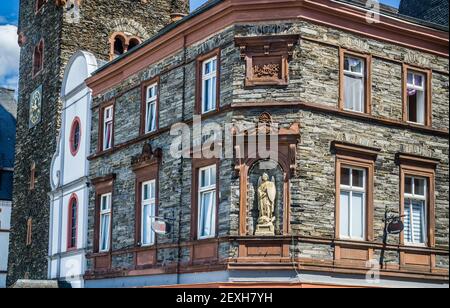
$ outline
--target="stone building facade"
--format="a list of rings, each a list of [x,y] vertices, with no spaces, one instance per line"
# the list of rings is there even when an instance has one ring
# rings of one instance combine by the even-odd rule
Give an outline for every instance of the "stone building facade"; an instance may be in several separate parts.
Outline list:
[[[105,0],[72,0],[64,1],[34,0],[20,0],[19,43],[21,50],[18,103],[17,139],[12,220],[11,244],[9,270],[9,284],[14,283],[18,279],[47,279],[49,224],[48,194],[50,190],[50,165],[56,149],[57,137],[61,121],[61,105],[60,95],[64,69],[70,58],[75,52],[81,49],[92,53],[101,60],[108,61],[129,50],[154,34],[172,21],[171,13],[185,13],[189,10],[185,0],[169,1],[164,0],[146,1],[124,0],[117,1]]]
[[[269,3],[252,0],[243,5],[235,1],[212,1],[174,27],[161,32],[135,51],[104,67],[86,81],[93,91],[90,170],[92,187],[90,195],[86,287],[114,287],[186,284],[276,286],[326,285],[367,286],[448,286],[449,248],[448,237],[449,193],[448,130],[448,32],[428,28],[397,18],[381,16],[379,23],[367,23],[367,9],[337,1],[302,1],[276,0]],[[260,218],[262,195],[259,190],[266,179],[273,184],[269,198],[273,205],[274,224],[262,235]],[[347,105],[349,74],[362,80],[364,91],[357,112]],[[351,200],[362,203],[359,214],[349,215],[347,199],[346,171],[360,181]],[[254,149],[261,142],[255,135],[278,138],[277,147],[269,149],[270,160]],[[201,152],[200,142],[209,146],[214,135],[223,147],[217,147],[220,157],[210,157]],[[345,229],[349,224],[347,214],[360,225],[360,237]],[[409,192],[409,181],[416,182],[418,203],[408,203],[416,197]],[[403,219],[404,231],[397,235],[394,228]],[[186,143],[185,156],[173,155]],[[419,113],[414,108],[420,97],[423,104]],[[200,135],[196,117],[199,113],[202,119]],[[423,212],[413,212],[417,204],[422,204]],[[215,136],[210,130],[217,126],[221,129]],[[104,115],[113,110],[112,120]],[[237,124],[249,124],[242,131]],[[112,122],[112,138],[107,135]],[[420,227],[419,235],[410,233]],[[420,87],[414,89],[414,77]],[[161,232],[164,225],[171,232]]]

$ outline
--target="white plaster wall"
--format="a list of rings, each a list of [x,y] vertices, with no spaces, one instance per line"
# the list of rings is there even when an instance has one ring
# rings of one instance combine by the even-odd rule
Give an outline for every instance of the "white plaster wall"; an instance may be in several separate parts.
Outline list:
[[[8,260],[8,253],[9,237],[9,233],[5,232],[0,232],[0,248],[1,246],[0,253],[0,271],[5,271],[7,270]]]
[[[11,202],[9,201],[0,201],[0,229],[5,230],[9,230],[10,228],[11,208]]]

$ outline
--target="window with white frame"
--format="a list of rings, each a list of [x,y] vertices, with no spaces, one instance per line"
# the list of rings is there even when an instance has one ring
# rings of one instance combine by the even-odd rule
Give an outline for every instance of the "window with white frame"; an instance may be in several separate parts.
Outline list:
[[[340,194],[340,237],[345,239],[364,240],[366,236],[366,186],[366,170],[364,169],[349,167],[341,167]]]
[[[418,245],[425,245],[427,240],[426,227],[426,218],[427,196],[427,180],[424,178],[408,176],[405,176],[404,191],[404,222],[405,226],[404,231],[404,239],[407,244]]]
[[[357,112],[365,112],[365,61],[366,60],[352,56],[345,55],[344,62],[344,109],[347,110]]]
[[[198,192],[199,196],[198,200],[198,238],[201,239],[210,238],[215,236],[216,228],[216,165],[211,166],[199,169],[198,188]]]
[[[110,250],[111,213],[112,199],[112,195],[113,194],[110,193],[101,195],[100,200],[100,222],[99,245],[99,252],[105,252]]]
[[[151,85],[146,88],[146,93],[145,126],[145,133],[148,133],[153,132],[157,129],[157,125],[156,121],[157,119],[156,114],[157,110],[158,90],[158,84],[156,83]]]
[[[112,147],[113,127],[113,121],[114,111],[113,106],[109,106],[104,109],[103,116],[103,150],[107,150],[111,148]]]
[[[155,180],[142,183],[141,210],[141,242],[142,246],[149,246],[155,244],[155,234],[152,227],[155,220],[156,210],[156,184]]]
[[[426,93],[426,77],[424,74],[416,72],[409,70],[407,74],[407,116],[408,122],[411,122],[424,125],[425,124],[426,104],[425,91]]]
[[[201,99],[202,104],[201,108],[202,114],[208,113],[209,112],[215,110],[216,106],[217,94],[217,57],[213,57],[213,58],[206,60],[202,63],[202,101]]]

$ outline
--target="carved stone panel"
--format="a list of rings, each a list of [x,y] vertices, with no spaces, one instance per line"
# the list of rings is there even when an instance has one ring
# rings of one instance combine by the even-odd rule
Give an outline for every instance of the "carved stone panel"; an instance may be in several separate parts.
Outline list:
[[[249,87],[256,86],[284,86],[288,84],[289,80],[289,61],[292,57],[294,48],[298,41],[298,36],[294,35],[283,35],[281,36],[251,37],[240,37],[236,38],[236,45],[241,49],[241,58],[246,61],[246,71],[245,86]]]

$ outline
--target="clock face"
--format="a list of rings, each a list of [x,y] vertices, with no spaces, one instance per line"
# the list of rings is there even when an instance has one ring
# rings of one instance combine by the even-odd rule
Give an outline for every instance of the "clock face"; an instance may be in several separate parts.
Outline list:
[[[41,119],[41,112],[42,92],[42,87],[40,87],[32,93],[30,100],[30,116],[29,120],[30,124],[30,127],[33,127],[38,124]]]

